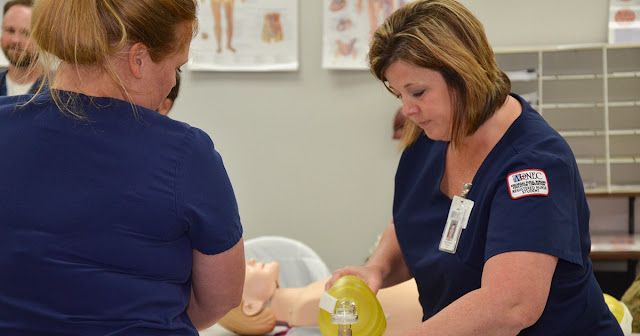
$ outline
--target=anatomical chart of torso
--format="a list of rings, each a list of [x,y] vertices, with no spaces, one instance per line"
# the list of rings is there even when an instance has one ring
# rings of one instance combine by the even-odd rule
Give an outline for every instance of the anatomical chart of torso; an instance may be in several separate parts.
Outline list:
[[[199,30],[191,45],[189,68],[193,70],[216,71],[294,71],[298,69],[298,0],[201,0],[198,14]]]
[[[323,0],[324,23],[323,52],[323,68],[332,69],[368,69],[367,62],[367,56],[369,48],[369,42],[373,34],[380,24],[395,10],[413,0]]]

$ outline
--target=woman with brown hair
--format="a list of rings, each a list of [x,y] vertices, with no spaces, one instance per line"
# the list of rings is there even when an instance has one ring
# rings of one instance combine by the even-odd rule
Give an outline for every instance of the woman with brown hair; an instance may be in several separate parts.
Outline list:
[[[0,294],[0,335],[198,335],[198,330],[207,328],[240,303],[244,273],[244,254],[241,225],[235,197],[221,158],[206,132],[154,112],[176,83],[176,71],[187,62],[190,42],[197,28],[197,0],[37,0],[33,8],[32,36],[44,53],[45,77],[51,86],[32,98],[12,97],[0,101],[0,190]],[[48,69],[59,62],[54,77]]]
[[[568,145],[525,100],[510,92],[510,80],[498,67],[481,23],[469,10],[455,0],[419,0],[405,5],[389,16],[374,34],[369,54],[371,71],[402,104],[402,112],[407,118],[402,139],[404,151],[396,174],[392,224],[386,229],[376,250],[365,266],[351,266],[335,271],[326,288],[345,274],[359,275],[374,292],[412,278],[416,279],[424,322],[405,335],[564,335],[623,335],[620,327],[608,308],[593,274],[590,258],[589,211],[576,161]],[[449,240],[446,235],[455,222],[457,227]]]

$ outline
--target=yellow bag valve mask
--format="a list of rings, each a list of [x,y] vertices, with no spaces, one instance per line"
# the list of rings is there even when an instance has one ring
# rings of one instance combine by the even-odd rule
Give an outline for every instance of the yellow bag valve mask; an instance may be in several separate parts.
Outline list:
[[[341,278],[326,292],[322,296],[320,300],[320,309],[318,319],[320,331],[325,336],[381,336],[386,329],[386,321],[384,313],[380,304],[377,298],[366,284],[358,277],[349,275]]]

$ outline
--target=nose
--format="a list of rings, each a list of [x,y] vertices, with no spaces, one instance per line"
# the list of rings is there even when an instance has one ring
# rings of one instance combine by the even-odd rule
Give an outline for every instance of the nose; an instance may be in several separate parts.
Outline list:
[[[418,107],[414,104],[409,103],[411,102],[403,101],[402,104],[402,114],[406,116],[406,117],[410,117],[418,113]]]
[[[22,46],[23,39],[19,33],[13,33],[10,35],[10,39],[9,39],[11,44],[16,44]]]

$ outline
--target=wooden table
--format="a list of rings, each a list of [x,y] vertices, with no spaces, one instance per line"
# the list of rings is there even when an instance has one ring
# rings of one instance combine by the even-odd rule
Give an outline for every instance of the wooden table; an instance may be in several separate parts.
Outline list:
[[[632,234],[613,234],[607,235],[591,234],[591,248],[590,259],[596,261],[626,261],[626,271],[616,272],[594,272],[602,289],[617,298],[621,298],[628,287],[635,280],[637,266],[640,259],[640,235]]]
[[[595,234],[591,236],[591,252],[590,256],[592,260],[640,260],[640,234],[615,234],[605,235]]]

